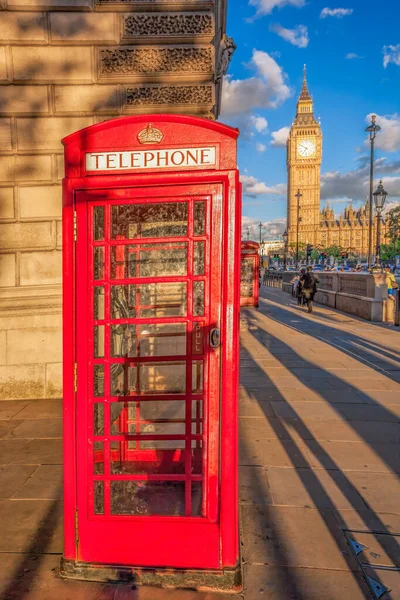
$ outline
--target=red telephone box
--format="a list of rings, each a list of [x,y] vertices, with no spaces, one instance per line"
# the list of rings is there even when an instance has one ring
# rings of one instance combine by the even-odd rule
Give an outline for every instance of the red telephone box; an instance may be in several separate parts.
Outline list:
[[[190,586],[204,584],[204,569],[216,575],[223,587],[234,588],[239,561],[237,475],[237,417],[241,196],[236,160],[237,130],[206,119],[172,115],[143,115],[110,120],[76,132],[64,139],[66,176],[63,182],[64,304],[64,386],[65,542],[62,575],[81,578],[117,579],[128,575],[145,582],[167,581],[164,574],[157,580],[158,568],[190,570]],[[183,578],[173,580],[184,586]]]
[[[260,266],[259,247],[259,243],[252,241],[241,241],[241,261],[240,284],[240,306],[254,306],[258,307],[259,303],[259,270]]]

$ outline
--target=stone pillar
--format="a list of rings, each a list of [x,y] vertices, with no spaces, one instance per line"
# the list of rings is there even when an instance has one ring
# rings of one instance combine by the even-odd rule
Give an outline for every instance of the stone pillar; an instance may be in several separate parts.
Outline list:
[[[222,77],[227,68],[235,44],[225,34],[227,0],[0,0],[0,368],[0,399],[54,397],[61,396],[61,182],[63,175],[63,150],[60,139],[77,130],[102,120],[134,113],[157,112],[190,114],[215,119],[219,114]]]

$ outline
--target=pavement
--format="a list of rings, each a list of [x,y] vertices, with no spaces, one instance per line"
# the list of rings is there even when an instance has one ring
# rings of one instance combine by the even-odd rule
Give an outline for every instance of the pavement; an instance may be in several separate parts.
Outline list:
[[[242,597],[246,600],[360,600],[365,599],[400,600],[400,330],[385,325],[369,323],[317,305],[312,316],[296,306],[291,297],[277,289],[261,288],[260,308],[241,311],[240,459],[241,538],[245,585]],[[62,493],[61,400],[23,400],[0,402],[0,600],[206,600],[237,599],[241,596],[199,592],[68,581],[55,576],[62,550]]]

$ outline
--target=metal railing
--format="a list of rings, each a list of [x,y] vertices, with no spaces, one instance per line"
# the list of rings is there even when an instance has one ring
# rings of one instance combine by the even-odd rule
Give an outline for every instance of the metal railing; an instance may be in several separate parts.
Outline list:
[[[269,287],[282,288],[282,286],[283,272],[269,271],[265,271],[263,280],[263,284]]]

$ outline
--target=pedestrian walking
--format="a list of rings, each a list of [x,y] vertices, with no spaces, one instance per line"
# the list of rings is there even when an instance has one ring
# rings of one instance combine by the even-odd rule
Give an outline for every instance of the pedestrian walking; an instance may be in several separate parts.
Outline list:
[[[297,290],[299,283],[299,275],[297,274],[291,279],[290,283],[292,284],[292,296],[295,297],[297,296]]]
[[[299,277],[299,279],[296,292],[297,298],[297,305],[300,306],[302,305],[304,301],[303,286],[303,278],[306,273],[305,269],[301,269]]]
[[[312,272],[312,267],[307,267],[307,271],[300,277],[300,284],[302,287],[302,292],[306,301],[308,313],[312,313],[312,304],[315,294],[317,290],[317,283],[319,283],[318,277]]]

